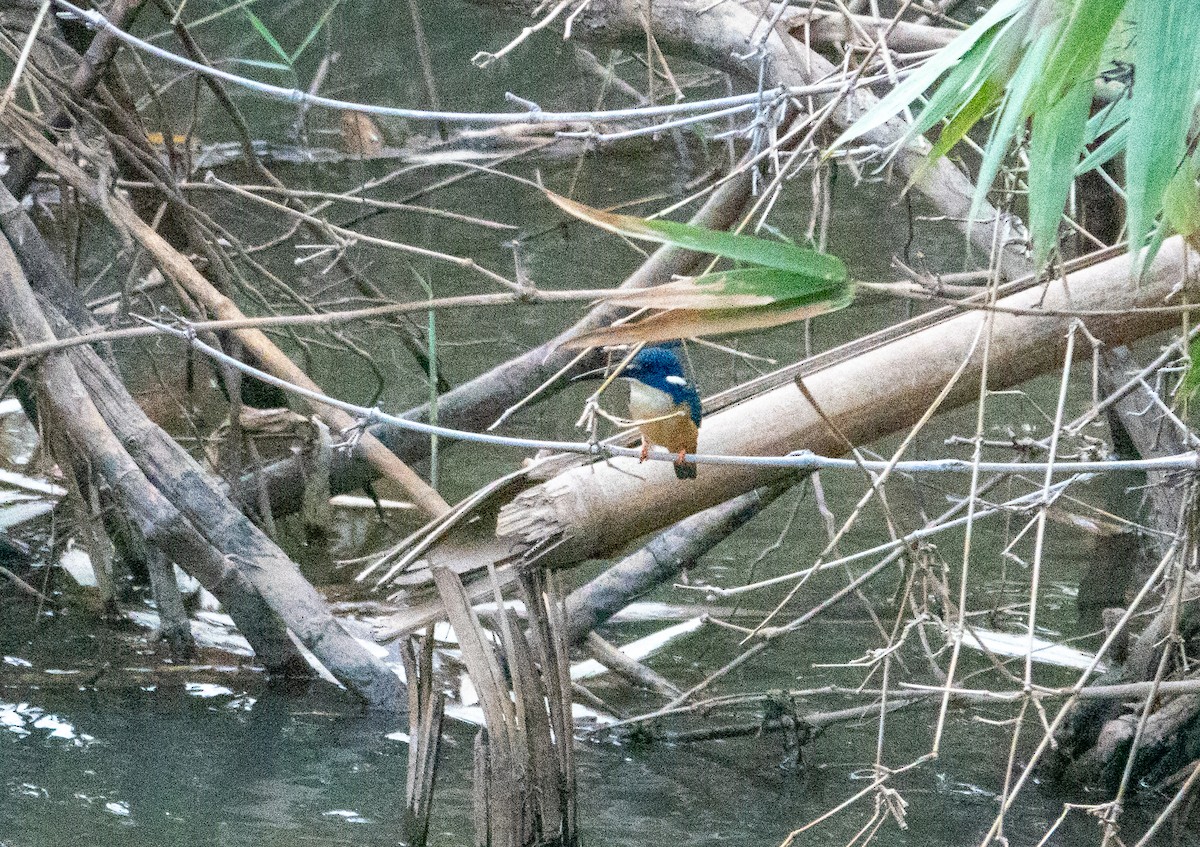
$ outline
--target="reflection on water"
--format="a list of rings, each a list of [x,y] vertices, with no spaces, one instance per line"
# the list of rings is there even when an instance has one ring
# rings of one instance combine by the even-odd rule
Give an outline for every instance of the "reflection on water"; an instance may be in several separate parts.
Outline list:
[[[186,684],[152,690],[90,692],[48,687],[36,693],[42,703],[0,706],[0,845],[52,845],[72,842],[134,845],[395,844],[400,830],[407,747],[387,735],[408,728],[404,720],[363,717],[337,698],[296,699],[259,689],[252,707],[246,692]],[[777,737],[678,746],[584,741],[579,748],[583,843],[623,845],[669,844],[776,844],[794,827],[813,818],[862,787],[870,779],[875,729],[870,722],[859,728],[834,728],[805,750],[806,766],[796,773],[779,768],[785,751]],[[995,776],[1003,767],[1007,746],[1000,730],[992,737],[977,725],[970,729],[970,750],[949,746],[945,770],[936,764],[898,779],[894,785],[909,804],[908,831],[886,826],[878,844],[973,844],[986,829],[996,809]],[[473,728],[450,725],[434,809],[434,844],[463,844],[470,838],[468,784]],[[926,750],[931,731],[928,712],[890,715],[889,756],[899,762]],[[1010,837],[1034,840],[1057,814],[1060,797],[1034,792],[1010,822]],[[869,804],[836,818],[821,831],[821,842],[842,843],[870,817]],[[1067,826],[1061,844],[1091,843],[1091,823]],[[955,727],[950,737],[962,739],[964,727]],[[845,633],[846,623],[830,628]]]

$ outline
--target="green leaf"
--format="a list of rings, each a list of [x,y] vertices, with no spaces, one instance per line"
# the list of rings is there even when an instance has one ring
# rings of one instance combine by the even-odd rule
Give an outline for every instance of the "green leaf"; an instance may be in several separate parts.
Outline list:
[[[1028,113],[1037,112],[1051,107],[1069,94],[1077,83],[1093,77],[1109,33],[1126,4],[1126,0],[1073,0],[1059,5],[1069,10],[1065,18],[1061,20],[1053,49],[1045,64],[1045,70],[1031,94]]]
[[[923,134],[971,97],[997,69],[999,62],[996,47],[1001,35],[1007,27],[1002,24],[997,24],[977,41],[937,87],[913,123],[911,135]]]
[[[1083,143],[1090,145],[1102,137],[1108,135],[1106,139],[1087,153],[1083,160],[1076,168],[1077,177],[1105,164],[1118,153],[1123,151],[1128,135],[1128,122],[1131,105],[1130,97],[1122,95],[1108,104],[1089,119]]]
[[[831,283],[824,286],[816,285],[808,278],[790,271],[761,267],[748,267],[710,273],[699,277],[678,279],[652,288],[638,290],[606,300],[610,304],[640,308],[708,310],[753,307],[804,297],[821,297],[842,292],[845,283]]]
[[[1086,77],[1051,107],[1037,112],[1034,116],[1029,152],[1029,184],[1032,190],[1029,195],[1029,226],[1035,249],[1035,265],[1040,267],[1056,244],[1058,228],[1069,191],[1073,183],[1079,152],[1082,148],[1094,87],[1090,77]]]
[[[272,70],[290,74],[292,70],[290,66],[279,63],[260,60],[234,58],[227,61],[234,64],[238,64]]]
[[[254,12],[244,7],[243,11],[253,27],[263,39],[282,60],[290,70],[291,67],[291,59],[288,53],[280,44],[264,23]]]
[[[188,29],[194,32],[200,27],[229,14],[235,12],[262,0],[240,0],[229,6],[220,9],[205,16],[189,21],[185,22]]]
[[[1121,96],[1105,106],[1089,119],[1085,139],[1088,144],[1092,143],[1101,137],[1125,124],[1129,116],[1131,102],[1128,96]]]
[[[976,220],[1005,155],[1018,131],[1028,115],[1025,109],[1028,94],[1041,72],[1046,57],[1054,41],[1056,33],[1052,27],[1046,27],[1026,52],[1010,80],[1001,103],[1000,112],[994,124],[985,149],[968,218],[971,222]]]
[[[1002,87],[989,77],[980,87],[975,94],[958,112],[950,122],[942,131],[929,154],[930,161],[935,161],[945,155],[995,104],[1002,96]]]
[[[758,329],[810,318],[848,305],[853,300],[853,288],[844,263],[836,257],[781,242],[711,230],[670,221],[648,220],[600,211],[547,191],[547,196],[562,209],[605,230],[628,237],[657,242],[711,254],[751,265],[670,282],[646,291],[630,292],[610,301],[618,305],[663,310],[639,321],[587,332],[562,343],[569,348],[661,341]]]
[[[1131,250],[1140,250],[1162,204],[1164,191],[1184,157],[1200,75],[1200,4],[1192,0],[1131,0],[1132,15],[1136,28],[1136,67],[1126,150],[1128,225]],[[1143,260],[1146,265],[1153,259],[1153,251],[1148,251]]]
[[[1028,0],[1000,0],[951,43],[930,57],[925,63],[861,116],[830,145],[830,149],[836,149],[877,128],[898,114],[971,51],[972,47],[998,24],[1014,16],[1026,7]]]
[[[631,238],[668,244],[699,252],[709,253],[729,259],[797,273],[823,283],[845,284],[849,278],[845,264],[837,257],[782,242],[702,228],[686,224],[662,220],[650,220],[604,212],[547,191],[547,197],[565,211],[602,229]]]
[[[1125,149],[1129,133],[1129,126],[1127,122],[1115,129],[1106,140],[1091,151],[1077,167],[1076,176],[1086,173],[1105,164]]]
[[[1166,187],[1163,198],[1164,216],[1174,230],[1184,237],[1189,238],[1200,230],[1200,193],[1197,189],[1197,179],[1200,175],[1200,153],[1193,153],[1177,171]]]

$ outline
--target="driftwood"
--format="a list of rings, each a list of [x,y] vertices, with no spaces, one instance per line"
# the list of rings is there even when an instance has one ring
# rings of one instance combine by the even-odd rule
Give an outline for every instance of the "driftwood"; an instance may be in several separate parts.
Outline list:
[[[840,43],[860,43],[864,41],[863,34],[875,39],[885,32],[888,48],[903,53],[936,50],[948,44],[959,34],[958,30],[925,24],[891,20],[862,14],[850,14],[801,7],[781,17],[780,24],[792,37],[801,42],[812,41],[822,46],[828,46]]]
[[[457,576],[446,567],[436,567],[433,573],[485,717],[485,727],[476,738],[473,796],[475,843],[484,847],[567,847],[576,843],[573,742],[569,675],[552,601],[537,587],[539,576],[526,574],[526,608],[533,624],[531,640],[502,605],[498,608],[499,633],[506,661],[503,669]]]
[[[173,560],[183,565],[219,598],[255,650],[256,656],[271,673],[306,676],[312,672],[289,638],[285,626],[248,581],[236,573],[223,558],[185,528],[172,537],[182,554]],[[14,248],[20,265],[15,274],[22,272],[47,308],[40,317],[45,320],[65,312],[54,332],[60,337],[74,333],[78,327],[95,329],[94,320],[67,281],[60,263],[26,213],[7,191],[0,187],[0,231]],[[110,386],[115,395],[128,400],[128,406],[119,414],[122,424],[134,424],[145,416],[106,363],[101,362],[99,372],[111,379]],[[163,431],[155,427],[143,431],[144,438],[161,438],[164,449],[179,448]],[[155,526],[169,526],[171,521],[179,519],[170,508],[155,517]],[[28,410],[36,414],[35,406]]]
[[[618,648],[594,632],[589,632],[584,641],[585,648],[590,656],[609,670],[638,686],[660,693],[670,701],[680,695],[681,691],[671,682],[645,665],[629,657]]]
[[[190,626],[188,615],[176,578],[174,567],[161,549],[142,544],[142,549],[160,622],[158,636],[168,644],[173,660],[180,662],[190,661],[194,654],[196,645]]]
[[[50,354],[38,368],[42,401],[51,403],[55,421],[67,435],[75,451],[86,457],[109,485],[148,542],[159,547],[222,600],[264,665],[277,672],[306,673],[306,665],[291,645],[283,627],[290,629],[341,680],[373,707],[398,708],[399,680],[389,669],[364,650],[331,616],[324,602],[291,561],[221,494],[215,484],[184,450],[148,420],[107,365],[87,347],[75,347],[68,353]],[[48,304],[38,308],[19,262],[6,241],[0,244],[0,261],[5,289],[0,308],[19,343],[43,342],[76,330]],[[61,270],[54,276],[62,286]]]
[[[417,644],[417,639],[410,639],[401,648],[401,656],[405,668],[409,700],[409,753],[406,777],[404,828],[407,844],[413,847],[425,847],[427,842],[431,808],[434,794],[445,707],[445,691],[435,691],[437,684],[433,669],[433,636],[427,633]]]
[[[114,225],[141,241],[166,275],[201,305],[217,316],[235,319],[244,317],[236,305],[198,272],[170,241],[183,239],[210,258],[210,268],[222,268],[221,257],[214,254],[208,240],[196,228],[171,171],[151,148],[142,122],[119,75],[109,72],[108,65],[119,42],[106,32],[98,36],[82,59],[71,83],[86,98],[96,91],[107,108],[100,111],[104,122],[113,133],[141,155],[131,161],[118,156],[118,164],[126,175],[135,177],[146,168],[157,189],[133,191],[135,210],[121,199],[106,192],[29,126],[8,124],[23,145],[18,163],[6,178],[6,184],[17,197],[27,189],[41,161],[50,166],[113,220]],[[359,452],[380,474],[395,480],[417,506],[433,517],[449,509],[438,493],[367,432],[360,440]],[[315,384],[260,331],[247,328],[230,333],[251,362],[294,383],[316,388]],[[338,432],[352,430],[356,423],[341,411],[319,405],[314,411]],[[168,202],[160,227],[166,238],[142,220],[152,215],[164,196]],[[268,181],[283,186],[256,160],[247,137],[242,143],[246,157]],[[121,0],[112,9],[122,20],[142,4]],[[243,126],[239,113],[216,83],[209,86]],[[51,125],[61,130],[72,124],[67,112],[59,112]],[[184,43],[194,55],[199,51],[185,29],[179,26]]]
[[[669,581],[773,502],[792,486],[789,480],[744,494],[685,519],[664,531],[635,552],[571,593],[566,600],[566,637],[569,644],[580,644],[595,629],[638,597]]]
[[[69,361],[87,373],[92,395],[86,403],[89,427],[97,432],[95,440],[80,438],[78,428],[73,442],[79,456],[90,456],[83,445],[108,457],[108,465],[91,456],[95,468],[123,467],[120,483],[105,477],[151,546],[151,564],[166,564],[157,558],[161,550],[188,569],[219,597],[271,672],[305,675],[311,672],[288,636],[286,625],[311,647],[338,678],[375,707],[397,708],[398,679],[339,627],[320,598],[285,556],[227,502],[189,456],[144,417],[108,366],[88,350],[78,348],[66,359],[56,359],[50,374],[76,397],[84,391]],[[90,317],[67,282],[55,258],[14,199],[4,191],[1,227],[18,250],[26,272],[52,303],[64,308],[71,320],[56,319],[59,337],[93,326]],[[80,190],[108,212],[120,205],[126,226],[149,239],[152,252],[177,270],[187,263],[116,197],[102,196],[100,189],[35,133],[26,133],[27,161],[47,161],[76,177]],[[186,638],[168,582],[174,578],[167,567],[151,571],[164,614],[164,630],[185,650]],[[36,306],[12,321],[21,340],[54,338],[50,332],[35,331]],[[86,61],[75,82],[88,91],[98,78],[96,63]],[[116,444],[98,415],[104,414],[125,445]],[[59,424],[67,428],[84,426],[76,419],[59,414]],[[19,271],[13,261],[10,270],[14,285]],[[266,605],[262,595],[268,595],[275,608]],[[43,392],[43,397],[57,397],[54,390]]]
[[[145,417],[135,418],[137,405],[116,390],[120,383],[94,354],[82,347],[72,358],[83,375],[108,389],[93,395],[109,427],[122,427],[127,434],[124,439],[130,453],[168,498],[177,503],[211,542],[229,558],[243,564],[240,568],[303,645],[309,648],[335,676],[375,708],[401,708],[399,681],[395,674],[358,644],[332,617],[322,596],[309,584],[292,561],[222,494],[215,482],[169,437],[146,436],[146,430],[162,431]]]
[[[275,672],[305,672],[307,666],[288,640],[284,626],[259,597],[255,590],[211,548],[188,521],[145,479],[103,421],[71,365],[61,356],[48,357],[39,369],[45,402],[54,404],[49,413],[54,414],[55,407],[71,444],[104,476],[117,495],[130,502],[126,512],[148,540],[161,546],[174,560],[187,562],[196,576],[223,597],[232,615],[243,624],[243,632],[266,667]],[[22,338],[50,336],[50,331],[32,298],[21,297],[22,274],[6,242],[0,242],[0,279],[6,289],[0,307],[7,329]]]
[[[141,244],[165,275],[184,290],[217,319],[237,320],[246,317],[231,299],[219,291],[177,250],[136,214],[132,207],[119,197],[111,195],[55,147],[36,135],[26,123],[7,113],[1,120],[22,142],[99,209],[103,210],[117,229],[126,232]],[[365,459],[381,472],[398,483],[418,507],[431,516],[443,514],[450,507],[421,478],[369,433],[363,433],[359,447]],[[236,338],[268,371],[292,383],[317,391],[319,387],[260,330],[247,328],[235,331]],[[350,433],[356,428],[358,422],[339,409],[317,405],[313,411],[338,433]]]
[[[1073,782],[1102,785],[1109,790],[1116,790],[1130,754],[1134,755],[1132,779],[1158,782],[1200,755],[1200,696],[1188,693],[1172,697],[1160,681],[1161,688],[1146,718],[1146,727],[1135,753],[1131,749],[1142,705],[1132,713],[1125,702],[1109,700],[1080,701],[1070,709],[1055,736],[1056,747],[1043,768],[1053,776],[1068,775]],[[1139,634],[1133,639],[1125,662],[1095,680],[1085,694],[1093,688],[1133,683],[1148,684],[1166,671],[1177,670],[1179,650],[1187,653],[1200,631],[1200,585],[1194,573],[1183,574],[1185,586],[1181,597],[1167,597]],[[1195,564],[1194,551],[1178,554],[1177,568]],[[1194,681],[1194,674],[1182,678]]]
[[[1142,458],[1152,458],[1183,453],[1189,449],[1189,437],[1178,418],[1167,413],[1169,406],[1143,379],[1113,404],[1110,422],[1123,430],[1136,454]],[[1150,536],[1149,541],[1160,557],[1166,553],[1177,530],[1184,489],[1181,479],[1164,472],[1148,472],[1146,494],[1148,502],[1147,524],[1158,533]],[[1127,347],[1119,346],[1102,352],[1100,359],[1100,391],[1106,396],[1113,393],[1142,370]]]

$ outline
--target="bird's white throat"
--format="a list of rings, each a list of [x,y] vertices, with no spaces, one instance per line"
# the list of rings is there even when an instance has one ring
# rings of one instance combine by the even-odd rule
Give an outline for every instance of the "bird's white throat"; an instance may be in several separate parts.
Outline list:
[[[630,394],[629,411],[632,418],[638,420],[644,420],[663,416],[676,411],[677,405],[671,396],[666,392],[636,380],[630,380]]]

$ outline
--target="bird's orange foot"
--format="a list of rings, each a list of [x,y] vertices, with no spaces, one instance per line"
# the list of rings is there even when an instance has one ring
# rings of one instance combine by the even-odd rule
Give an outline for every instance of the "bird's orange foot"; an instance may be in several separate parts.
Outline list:
[[[648,442],[643,439],[640,454],[639,463],[644,463],[648,459],[650,446]]]
[[[680,450],[678,454],[676,459],[675,464],[680,465],[685,463],[686,450]]]

